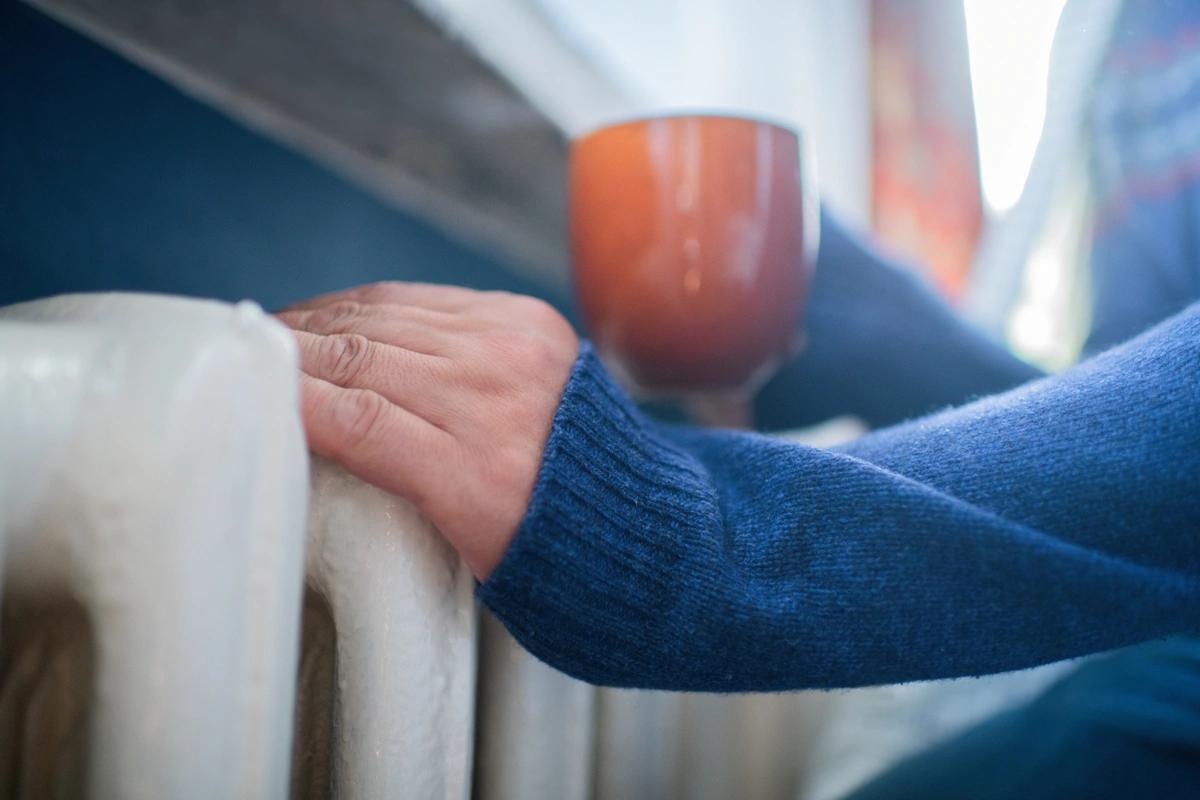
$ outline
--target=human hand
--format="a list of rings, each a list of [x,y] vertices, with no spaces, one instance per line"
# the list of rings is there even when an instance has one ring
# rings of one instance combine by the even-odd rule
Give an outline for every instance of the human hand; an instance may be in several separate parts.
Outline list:
[[[276,316],[296,333],[302,370],[302,412],[311,450],[336,461],[360,478],[414,502],[459,552],[481,582],[499,562],[522,520],[536,481],[552,422],[580,346],[576,335],[564,318],[548,304],[531,297],[426,284],[380,283],[323,296],[291,307]]]

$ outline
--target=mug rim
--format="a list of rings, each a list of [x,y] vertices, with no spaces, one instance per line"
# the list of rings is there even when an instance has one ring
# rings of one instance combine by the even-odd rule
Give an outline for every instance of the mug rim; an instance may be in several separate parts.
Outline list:
[[[781,130],[792,135],[800,144],[806,140],[805,131],[798,126],[781,118],[764,113],[736,112],[732,111],[676,109],[655,113],[632,114],[628,116],[615,118],[611,121],[597,124],[569,137],[569,143],[574,144],[591,137],[618,128],[648,123],[661,120],[701,119],[724,119],[763,125]]]

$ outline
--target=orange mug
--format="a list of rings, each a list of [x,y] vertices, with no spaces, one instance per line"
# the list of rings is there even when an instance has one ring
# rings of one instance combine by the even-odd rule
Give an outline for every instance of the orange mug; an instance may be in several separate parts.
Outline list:
[[[588,333],[613,370],[637,395],[749,397],[802,340],[803,313],[815,260],[819,227],[814,178],[797,133],[783,126],[749,118],[709,115],[677,115],[627,121],[591,132],[572,142],[570,157],[571,250],[575,288]]]

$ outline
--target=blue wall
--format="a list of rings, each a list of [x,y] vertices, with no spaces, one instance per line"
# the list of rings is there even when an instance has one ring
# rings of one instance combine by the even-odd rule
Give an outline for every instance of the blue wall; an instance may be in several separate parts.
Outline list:
[[[229,299],[254,298],[270,310],[315,294],[365,282],[389,278],[443,282],[540,294],[563,308],[566,300],[522,279],[487,254],[458,243],[411,216],[401,213],[294,153],[273,144],[193,100],[135,66],[14,0],[0,0],[0,305],[63,292],[119,289],[166,292]]]

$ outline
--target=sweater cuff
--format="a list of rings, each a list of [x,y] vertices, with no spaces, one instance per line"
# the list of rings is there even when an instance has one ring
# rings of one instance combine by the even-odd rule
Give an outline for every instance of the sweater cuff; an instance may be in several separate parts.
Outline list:
[[[478,595],[527,649],[559,669],[584,680],[623,684],[635,680],[637,655],[644,659],[647,641],[664,644],[673,637],[664,623],[676,595],[668,583],[697,537],[689,532],[687,522],[715,509],[716,501],[699,463],[666,440],[614,384],[590,346],[585,341],[564,392],[543,457],[543,462],[526,516],[500,564],[478,589]]]

